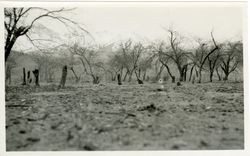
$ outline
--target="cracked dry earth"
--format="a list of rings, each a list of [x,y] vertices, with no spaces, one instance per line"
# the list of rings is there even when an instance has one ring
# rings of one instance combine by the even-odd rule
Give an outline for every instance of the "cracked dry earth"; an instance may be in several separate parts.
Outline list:
[[[119,86],[115,84],[69,86],[63,89],[58,90],[56,85],[48,85],[37,88],[33,86],[6,86],[6,151],[45,151],[106,150],[183,150],[238,149],[244,149],[244,124],[243,83],[215,83],[193,84],[185,83],[181,86],[176,87],[176,84],[165,84],[165,91],[157,91],[157,84],[134,85],[132,84]]]

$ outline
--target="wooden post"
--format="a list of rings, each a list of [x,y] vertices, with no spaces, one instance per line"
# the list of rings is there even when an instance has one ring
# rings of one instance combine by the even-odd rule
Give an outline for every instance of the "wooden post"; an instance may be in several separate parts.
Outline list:
[[[172,79],[172,83],[175,83],[175,76],[173,76]]]
[[[29,85],[32,81],[30,73],[30,71],[28,71],[27,76],[27,81]]]
[[[35,84],[36,86],[40,86],[39,83],[39,70],[37,69],[36,68],[33,72],[35,79]]]
[[[25,68],[23,68],[23,81],[22,85],[26,85],[26,75]]]
[[[67,74],[67,66],[65,65],[62,69],[62,75],[61,80],[59,86],[60,87],[65,87],[66,80]]]
[[[120,74],[117,75],[118,85],[122,85],[121,78]]]

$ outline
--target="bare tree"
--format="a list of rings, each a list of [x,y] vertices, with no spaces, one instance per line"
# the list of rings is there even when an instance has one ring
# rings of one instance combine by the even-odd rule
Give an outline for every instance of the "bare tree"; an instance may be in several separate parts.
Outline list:
[[[175,77],[171,72],[170,68],[169,67],[169,62],[170,64],[172,60],[171,59],[169,52],[170,52],[169,47],[167,47],[163,42],[158,45],[160,46],[152,46],[154,47],[154,51],[158,52],[157,53],[157,57],[158,61],[162,64],[162,67],[164,66],[167,70],[168,73],[171,78],[173,83],[175,83]],[[160,70],[161,72],[163,68]]]
[[[173,61],[176,65],[179,72],[179,80],[181,81],[185,80],[187,68],[188,64],[189,66],[188,59],[188,52],[187,52],[180,46],[182,38],[180,36],[176,31],[172,30],[168,30],[169,34],[169,39],[170,45],[169,52],[164,54]]]
[[[79,77],[76,71],[75,72],[74,66],[77,65],[77,61],[76,58],[75,58],[73,53],[68,54],[71,56],[67,57],[66,55],[66,59],[69,65],[69,68],[72,72],[75,78],[75,82],[78,83],[80,80],[80,75]]]
[[[237,41],[239,42],[230,43],[230,42],[226,44],[222,50],[222,54],[221,61],[222,63],[220,64],[221,68],[223,71],[225,75],[225,77],[223,78],[225,81],[229,79],[228,78],[229,74],[233,72],[237,67],[239,63],[243,61],[243,45],[241,41]]]
[[[209,74],[210,72],[209,77],[211,83],[213,81],[213,77],[214,71],[218,66],[219,68],[221,53],[220,55],[220,51],[216,51],[218,52],[215,52],[208,57],[208,59],[207,63],[208,61],[207,65],[208,63],[209,72]],[[218,75],[217,75],[218,77],[220,76]]]
[[[152,64],[154,57],[150,55],[148,55],[143,57],[142,57],[139,63],[139,67],[138,67],[140,72],[138,73],[143,73],[142,78],[143,82],[144,81],[146,80],[147,72],[152,66]],[[141,77],[141,74],[139,74],[139,77]],[[146,55],[145,53],[144,55]]]
[[[193,64],[198,67],[198,74],[199,78],[198,83],[201,83],[202,76],[202,72],[204,69],[204,65],[207,60],[211,54],[213,54],[218,48],[219,50],[219,48],[216,43],[212,33],[211,31],[211,37],[214,45],[215,46],[211,49],[210,50],[208,44],[200,42],[199,41],[199,45],[197,49],[196,50],[194,55],[192,55],[193,59]]]
[[[107,62],[107,72],[110,73],[111,77],[111,80],[114,81],[115,81],[116,77],[117,77],[118,73],[120,73],[120,76],[119,76],[121,80],[121,72],[123,69],[122,57],[120,55],[116,53],[117,54],[112,54],[109,58],[109,60]]]
[[[145,47],[140,43],[136,43],[133,47],[131,52],[130,55],[130,61],[128,62],[130,65],[130,70],[129,81],[131,81],[132,77],[132,75],[134,72],[138,81],[141,80],[140,75],[141,68],[140,70],[139,66],[140,60],[142,56],[142,54],[145,50]]]
[[[74,44],[73,46],[69,48],[70,52],[75,55],[77,56],[77,57],[81,62],[84,69],[84,73],[92,77],[93,83],[94,84],[98,84],[100,81],[101,72],[100,69],[103,70],[101,64],[104,64],[99,60],[98,59],[98,54],[97,50],[84,46],[86,47],[81,46],[78,44]]]
[[[5,19],[4,23],[5,29],[5,62],[6,62],[9,56],[14,45],[19,37],[25,35],[31,42],[32,40],[28,33],[34,26],[37,22],[43,18],[50,18],[50,19],[58,21],[67,26],[71,24],[75,25],[82,30],[82,31],[87,32],[86,30],[82,28],[82,27],[72,20],[68,18],[61,16],[60,13],[71,11],[74,9],[68,9],[62,8],[55,10],[50,10],[43,8],[36,7],[32,7],[30,8],[6,8],[4,9]],[[42,13],[40,15],[33,17],[31,12],[35,10],[38,10]],[[31,21],[27,24],[26,21]],[[24,20],[26,19],[32,19],[30,20]]]
[[[140,79],[140,72],[141,70],[139,65],[142,57],[142,53],[147,49],[140,43],[135,43],[133,44],[131,40],[127,40],[127,41],[120,44],[120,48],[117,52],[116,58],[121,69],[121,77],[122,75],[123,69],[125,69],[125,74],[123,78],[123,81],[125,81],[128,75],[129,81],[128,79],[129,83],[132,79],[133,74],[135,73],[136,78],[139,79]]]
[[[130,57],[130,55],[132,47],[132,42],[133,41],[129,40],[125,42],[120,44],[120,49],[121,50],[117,51],[121,53],[120,57],[123,58],[119,60],[123,60],[119,63],[122,63],[123,67],[126,71],[125,70],[125,74],[123,78],[123,81],[125,81],[127,77],[131,72],[131,65],[130,60],[131,62]],[[123,72],[123,68],[122,71],[120,72]],[[122,76],[122,73],[121,74]]]

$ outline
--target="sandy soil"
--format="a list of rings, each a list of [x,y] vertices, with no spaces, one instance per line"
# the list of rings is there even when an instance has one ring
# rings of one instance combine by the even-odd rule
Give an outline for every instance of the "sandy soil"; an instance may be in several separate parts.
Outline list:
[[[184,149],[192,150],[225,149],[244,149],[244,126],[243,83],[215,83],[193,84],[186,83],[181,86],[176,86],[176,84],[165,84],[165,91],[158,91],[158,84],[128,85],[119,86],[115,84],[70,86],[63,89],[58,90],[56,85],[52,85],[42,86],[38,88],[26,86],[6,86],[6,143],[8,151],[43,151],[60,150],[64,151],[79,150],[180,150]]]

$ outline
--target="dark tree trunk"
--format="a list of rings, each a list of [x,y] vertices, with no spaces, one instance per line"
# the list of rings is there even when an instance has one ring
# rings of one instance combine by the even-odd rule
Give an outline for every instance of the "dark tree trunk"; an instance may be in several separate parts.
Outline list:
[[[93,84],[99,84],[100,80],[98,76],[96,76],[92,75],[93,80]]]
[[[65,87],[66,80],[67,76],[67,66],[65,65],[62,70],[62,74],[61,79],[59,86],[60,88],[63,87],[61,88]]]
[[[23,81],[22,85],[26,85],[26,72],[24,67],[23,69]]]
[[[35,84],[36,86],[40,86],[39,83],[39,70],[37,69],[36,68],[33,72],[35,79]]]
[[[137,79],[138,83],[139,84],[143,84],[143,81],[139,79]]]
[[[175,76],[173,76],[172,79],[172,83],[175,83]]]
[[[221,68],[223,71],[225,75],[223,79],[225,81],[229,80],[228,79],[229,74],[230,74],[229,70],[229,66],[228,64],[227,66],[223,68],[222,66]],[[229,64],[229,62],[227,63]]]
[[[140,79],[139,75],[136,71],[135,69],[135,73],[137,80],[138,84],[143,84],[143,81]],[[139,71],[140,73],[140,68]]]
[[[11,50],[14,45],[15,41],[16,43],[17,35],[14,34],[11,40],[7,40],[5,44],[5,62],[6,62],[10,54]]]
[[[141,75],[141,69],[139,69],[138,76],[140,79]]]
[[[187,65],[184,65],[182,71],[182,77],[183,81],[186,81],[186,77],[187,69]]]
[[[29,85],[32,81],[30,73],[30,71],[28,71],[27,76],[27,81]]]
[[[228,75],[230,74],[226,73],[225,72],[225,77],[222,79],[225,81],[229,80],[228,79]]]
[[[120,74],[117,75],[118,85],[122,85],[121,78]]]
[[[210,72],[210,82],[212,82],[213,76],[213,72]]]
[[[179,76],[179,81],[182,82],[183,80],[183,68],[180,66],[178,66]]]
[[[199,71],[198,75],[199,73],[199,78],[198,83],[201,83],[202,75],[201,73],[202,71],[200,67]]]

